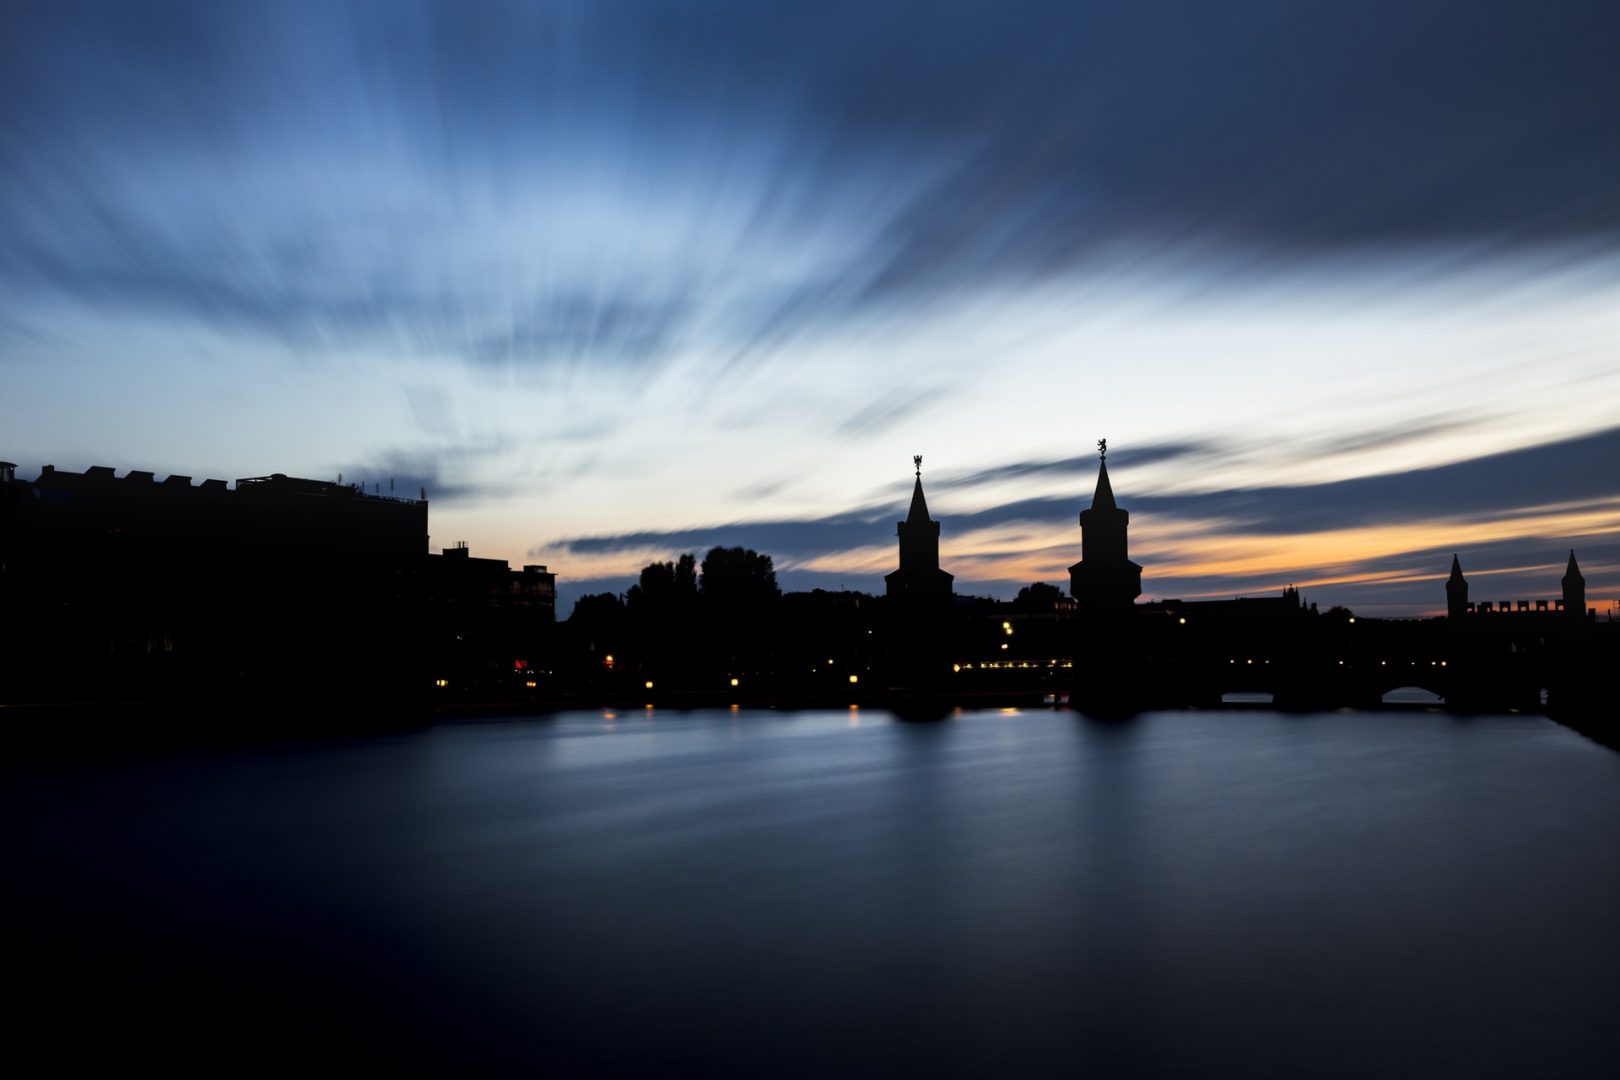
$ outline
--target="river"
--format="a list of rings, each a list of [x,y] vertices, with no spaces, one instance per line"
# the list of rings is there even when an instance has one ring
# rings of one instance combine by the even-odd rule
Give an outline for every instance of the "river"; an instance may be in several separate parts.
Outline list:
[[[10,759],[3,791],[11,864],[5,904],[13,938],[11,1053],[71,1067],[159,1061],[182,1073],[353,1067],[400,1072],[587,1075],[1620,1076],[1620,756],[1540,717],[1388,713],[1165,712],[1106,722],[1053,711],[980,711],[925,725],[854,711],[580,712],[371,737]]]

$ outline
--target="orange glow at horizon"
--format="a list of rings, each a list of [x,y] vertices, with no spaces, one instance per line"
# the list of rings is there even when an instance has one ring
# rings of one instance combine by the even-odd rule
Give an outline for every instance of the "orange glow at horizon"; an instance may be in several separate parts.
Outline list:
[[[1445,579],[1450,562],[1431,573],[1397,573],[1359,569],[1359,565],[1412,552],[1467,547],[1490,542],[1553,537],[1607,537],[1620,535],[1619,500],[1576,508],[1557,506],[1537,508],[1494,519],[1474,520],[1443,518],[1422,522],[1371,525],[1317,532],[1281,534],[1246,533],[1221,520],[1166,522],[1145,517],[1132,523],[1132,557],[1149,565],[1152,575],[1163,578],[1195,577],[1274,580],[1277,588],[1290,584],[1305,587],[1365,583],[1395,583]],[[1080,557],[1078,526],[1025,523],[1013,528],[974,530],[941,549],[941,561],[962,582],[1025,582],[1066,578],[1068,565]],[[892,570],[896,555],[889,547],[870,547],[803,560],[790,567],[828,573],[871,573]],[[1544,563],[1468,572],[1471,577],[1543,572],[1562,574],[1562,555]],[[1608,568],[1600,564],[1583,567],[1589,579]],[[1219,589],[1189,595],[1224,595]],[[1025,546],[1008,550],[1009,542]]]
[[[1437,559],[1432,571],[1369,569],[1369,565],[1415,552],[1462,550],[1482,544],[1520,540],[1547,544],[1549,561],[1489,569],[1463,567],[1470,579],[1522,575],[1546,576],[1554,584],[1563,571],[1563,547],[1620,535],[1620,499],[1591,504],[1531,507],[1477,519],[1450,517],[1418,522],[1362,525],[1322,531],[1275,534],[1256,533],[1224,519],[1181,519],[1142,514],[1131,522],[1131,556],[1146,567],[1146,597],[1174,595],[1189,599],[1215,598],[1294,585],[1304,589],[1352,585],[1392,585],[1442,581],[1449,573],[1449,557]],[[1068,566],[1081,556],[1078,523],[1015,522],[961,533],[942,542],[941,565],[955,576],[958,587],[1067,580]],[[891,543],[798,558],[775,556],[776,569],[877,578],[895,568],[897,554]],[[679,552],[648,546],[608,553],[554,553],[551,560],[576,581],[613,577],[634,578],[647,563],[672,559]],[[1620,567],[1583,562],[1592,606],[1611,604],[1597,578],[1611,576]],[[1182,579],[1205,579],[1172,585]]]

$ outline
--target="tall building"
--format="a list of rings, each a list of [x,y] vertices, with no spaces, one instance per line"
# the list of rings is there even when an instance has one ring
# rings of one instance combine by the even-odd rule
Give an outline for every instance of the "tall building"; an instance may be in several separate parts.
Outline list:
[[[899,567],[885,577],[887,596],[904,604],[944,605],[951,600],[953,575],[941,569],[939,563],[940,523],[930,519],[920,478],[921,455],[915,455],[914,462],[916,477],[907,519],[897,524]]]
[[[6,467],[0,509],[0,694],[15,700],[132,700],[173,697],[274,698],[389,697],[404,691],[420,669],[417,582],[427,543],[427,502],[364,493],[359,487],[278,475],[227,482],[132,471],[121,477],[105,466],[77,473],[45,467],[36,482],[21,481]]]
[[[1579,569],[1573,549],[1571,549],[1566,571],[1561,581],[1565,613],[1573,617],[1584,618],[1587,612],[1585,598],[1585,580]]]
[[[1082,614],[1099,614],[1128,610],[1141,592],[1141,567],[1128,559],[1127,540],[1129,513],[1117,505],[1111,486],[1106,465],[1106,440],[1098,442],[1101,455],[1099,474],[1090,508],[1081,511],[1079,519],[1082,535],[1082,560],[1070,567],[1071,591]]]
[[[1458,556],[1454,554],[1450,575],[1446,584],[1446,592],[1448,617],[1452,619],[1462,619],[1467,615],[1468,603],[1468,584],[1462,573]]]

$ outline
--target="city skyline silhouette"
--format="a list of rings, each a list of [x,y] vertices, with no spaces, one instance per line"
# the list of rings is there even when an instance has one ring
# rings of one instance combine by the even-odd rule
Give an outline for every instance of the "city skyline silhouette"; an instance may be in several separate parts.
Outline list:
[[[1555,598],[1472,598],[1460,554],[1452,554],[1441,617],[1389,621],[1318,601],[1293,583],[1268,595],[1217,599],[1143,596],[1144,566],[1130,559],[1130,513],[1110,480],[1107,439],[1099,439],[1094,488],[1077,515],[1079,560],[1070,566],[1067,594],[1043,582],[1028,582],[1010,602],[958,594],[940,556],[943,524],[929,512],[921,454],[913,455],[913,487],[882,593],[782,589],[772,553],[723,545],[646,565],[626,592],[590,594],[557,622],[558,568],[473,556],[467,541],[429,552],[429,500],[381,494],[381,487],[271,475],[226,482],[95,467],[81,474],[46,467],[35,482],[16,478],[16,465],[0,461],[0,597],[5,601],[0,696],[11,702],[349,702],[391,711],[526,703],[551,708],[618,702],[787,704],[796,701],[887,701],[930,719],[952,704],[1033,701],[1127,713],[1151,707],[1218,705],[1229,693],[1261,693],[1287,709],[1378,705],[1403,686],[1428,692],[1454,710],[1543,709],[1611,737],[1595,717],[1603,672],[1620,643],[1613,611],[1600,618],[1572,548]]]
[[[1608,0],[1208,4],[1207,0],[770,0],[15,0],[0,5],[0,807],[6,823],[10,1056],[47,1072],[730,1078],[1064,1077],[1577,1080],[1620,1074],[1620,867],[1611,830],[1620,812],[1620,137],[1620,5]]]

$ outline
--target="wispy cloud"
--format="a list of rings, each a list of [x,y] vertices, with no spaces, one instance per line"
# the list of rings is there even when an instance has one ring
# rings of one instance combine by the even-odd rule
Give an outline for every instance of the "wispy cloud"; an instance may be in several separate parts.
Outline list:
[[[1606,47],[1620,29],[1613,5],[1569,4],[1558,18],[1524,6],[1382,3],[1299,11],[1047,2],[941,13],[934,5],[646,5],[628,20],[605,9],[488,3],[475,20],[449,5],[165,5],[158,9],[8,7],[0,91],[0,147],[9,180],[0,199],[0,273],[12,290],[160,310],[306,347],[335,335],[496,363],[649,363],[701,324],[712,345],[747,358],[877,309],[950,302],[966,293],[1089,272],[1119,273],[1125,256],[1182,265],[1208,285],[1330,253],[1463,244],[1521,250],[1620,241],[1620,199],[1594,178],[1620,173],[1620,144],[1605,136],[1617,74]]]
[[[956,444],[972,464],[926,474],[974,574],[1062,568],[1054,537],[1073,528],[1095,462],[1069,432],[1128,413],[1142,443],[1117,450],[1122,493],[1148,538],[1155,521],[1249,540],[1576,508],[1613,497],[1620,435],[1509,449],[1501,441],[1533,428],[1537,441],[1571,411],[1589,428],[1613,389],[1613,292],[1620,262],[1620,6],[1369,0],[1356,4],[9,4],[0,10],[0,423],[26,446],[131,444],[128,454],[207,459],[218,426],[145,420],[239,404],[256,454],[299,455],[334,474],[426,488],[446,502],[502,493],[544,473],[556,544],[593,570],[710,542],[747,543],[809,573],[888,550],[906,480],[842,503],[829,482],[858,489],[838,451]],[[311,400],[355,400],[369,422],[308,438]],[[394,424],[367,393],[393,378],[418,388]],[[786,488],[765,475],[817,458],[842,476]],[[684,528],[613,530],[611,500]],[[1377,306],[1367,322],[1337,321],[1339,308]]]
[[[332,476],[342,476],[346,483],[359,483],[382,493],[414,498],[421,494],[433,501],[450,503],[509,494],[510,486],[489,481],[479,466],[483,462],[509,452],[510,443],[498,440],[473,446],[445,443],[383,449],[363,459],[329,469]]]
[[[944,474],[932,479],[944,487],[956,490],[1000,483],[1010,480],[1036,476],[1091,477],[1097,468],[1098,456],[1091,454],[1076,457],[1007,463],[969,473]],[[1197,455],[1215,453],[1216,449],[1212,444],[1196,442],[1171,443],[1142,445],[1114,451],[1111,460],[1116,467],[1135,467],[1166,462]]]
[[[1156,595],[1228,595],[1290,583],[1360,586],[1359,596],[1383,595],[1395,583],[1400,596],[1459,551],[1482,570],[1539,559],[1578,543],[1597,564],[1609,560],[1620,541],[1620,428],[1591,435],[1430,468],[1316,485],[1177,495],[1117,491],[1122,504],[1133,512],[1134,549],[1149,568],[1150,587]],[[543,550],[601,557],[620,552],[698,550],[713,544],[739,544],[770,553],[786,564],[824,573],[875,576],[892,565],[896,506],[807,519],[725,523],[682,530],[575,538],[544,546]],[[1064,565],[1078,557],[1077,499],[1042,496],[943,518],[942,558],[963,582],[1010,583],[1061,577]],[[977,486],[1069,463],[1026,463],[970,474],[960,481]],[[1187,448],[1161,447],[1147,455],[1168,461]]]
[[[1498,453],[1439,466],[1321,484],[1174,495],[1139,494],[1130,501],[1136,512],[1224,522],[1247,531],[1276,534],[1329,530],[1349,524],[1426,521],[1499,515],[1523,508],[1596,501],[1620,496],[1620,427],[1572,439]]]

